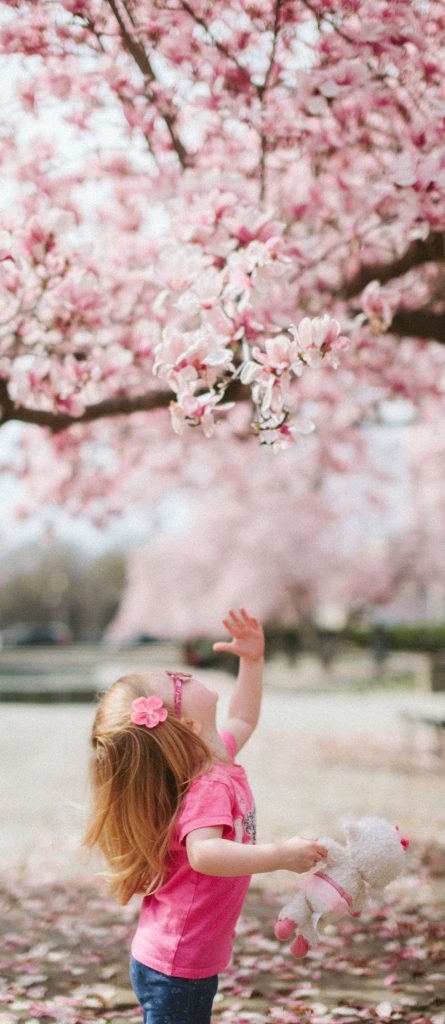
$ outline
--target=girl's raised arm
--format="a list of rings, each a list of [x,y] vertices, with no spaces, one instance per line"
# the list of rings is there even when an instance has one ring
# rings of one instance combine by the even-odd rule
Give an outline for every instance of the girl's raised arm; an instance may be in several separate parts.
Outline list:
[[[264,636],[262,626],[255,617],[249,615],[243,607],[238,614],[231,609],[223,623],[232,637],[232,641],[221,641],[213,645],[214,650],[232,653],[239,657],[239,670],[234,690],[229,705],[229,718],[224,728],[234,736],[237,751],[246,743],[256,726],[259,718],[262,696],[264,653]]]

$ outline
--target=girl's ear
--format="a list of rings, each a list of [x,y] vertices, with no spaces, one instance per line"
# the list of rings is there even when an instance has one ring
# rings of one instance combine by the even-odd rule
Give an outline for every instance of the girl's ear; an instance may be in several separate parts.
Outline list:
[[[202,725],[199,721],[191,719],[192,720],[188,720],[182,717],[181,718],[181,722],[189,728],[195,735],[200,736],[202,729]]]

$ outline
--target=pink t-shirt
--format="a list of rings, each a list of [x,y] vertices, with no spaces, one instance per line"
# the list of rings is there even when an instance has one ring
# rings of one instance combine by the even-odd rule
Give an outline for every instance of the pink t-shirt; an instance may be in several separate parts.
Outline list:
[[[250,876],[236,877],[215,877],[196,872],[190,867],[185,844],[186,837],[192,830],[213,826],[223,826],[223,838],[243,843],[255,843],[255,810],[252,795],[244,769],[238,764],[214,765],[210,771],[193,780],[182,802],[172,836],[169,873],[164,884],[157,892],[143,899],[137,929],[132,942],[132,954],[135,959],[153,969],[168,975],[189,978],[201,978],[216,974],[225,967],[230,959],[235,928],[250,881]],[[228,732],[220,734],[232,759],[235,752],[235,740]]]

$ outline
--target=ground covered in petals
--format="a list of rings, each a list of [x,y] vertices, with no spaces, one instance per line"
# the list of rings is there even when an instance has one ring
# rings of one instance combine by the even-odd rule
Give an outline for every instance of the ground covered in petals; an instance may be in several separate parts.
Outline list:
[[[214,1011],[214,1024],[261,1024],[266,1021],[288,1024],[326,1024],[330,1022],[401,1021],[405,1024],[445,1024],[445,850],[439,843],[410,849],[408,875],[397,884],[384,906],[370,906],[359,920],[346,919],[326,934],[323,943],[302,961],[296,961],[288,954],[288,945],[276,942],[272,928],[284,894],[278,899],[267,890],[252,887],[241,919],[233,963],[221,980]],[[108,900],[101,884],[50,883],[13,878],[2,885],[0,1024],[33,1024],[40,1021],[79,1024],[94,1021],[98,1024],[140,1024],[141,1016],[128,983],[127,957],[137,906],[120,908]]]

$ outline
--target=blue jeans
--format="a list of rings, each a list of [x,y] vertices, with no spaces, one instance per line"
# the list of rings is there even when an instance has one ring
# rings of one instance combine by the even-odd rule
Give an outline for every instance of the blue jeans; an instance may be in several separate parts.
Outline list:
[[[143,1010],[144,1024],[211,1024],[211,1011],[218,984],[218,975],[200,979],[175,977],[160,973],[139,962],[131,955],[130,960],[130,977],[133,989]]]

